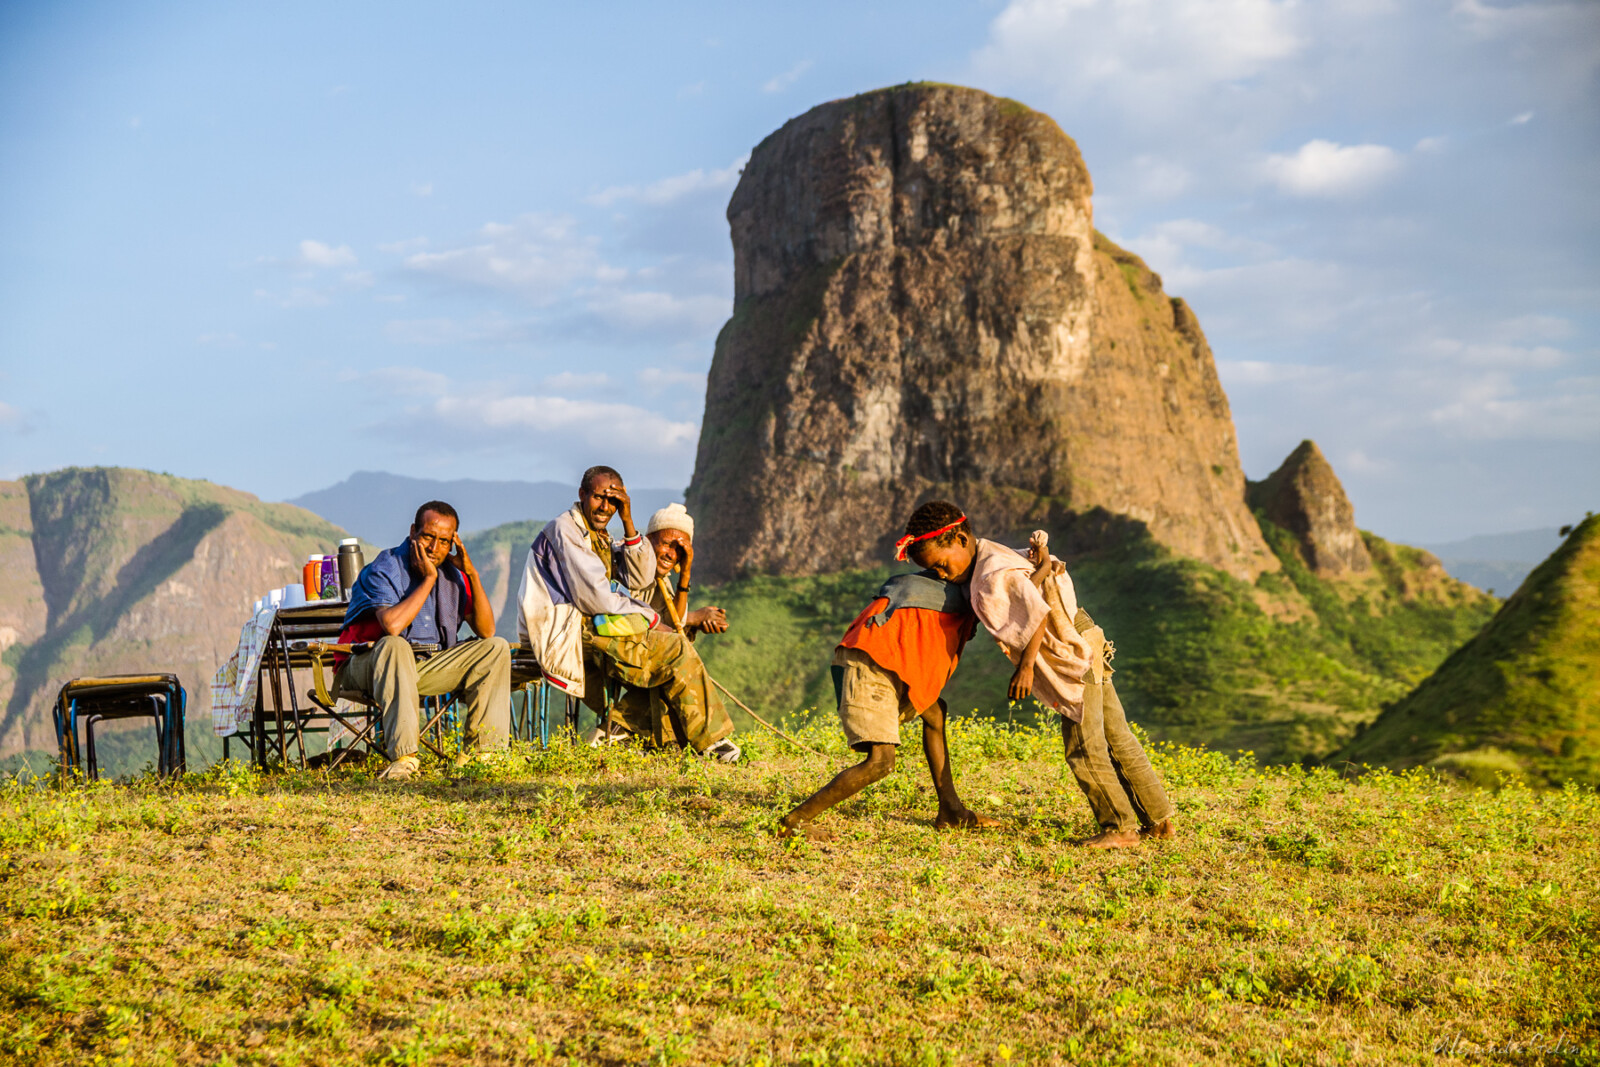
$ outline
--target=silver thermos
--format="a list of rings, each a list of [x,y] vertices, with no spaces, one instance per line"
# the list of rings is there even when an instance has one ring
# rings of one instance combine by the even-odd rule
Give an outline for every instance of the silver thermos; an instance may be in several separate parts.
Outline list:
[[[358,538],[348,538],[340,542],[337,555],[338,571],[341,598],[348,602],[354,585],[364,565],[364,558]]]

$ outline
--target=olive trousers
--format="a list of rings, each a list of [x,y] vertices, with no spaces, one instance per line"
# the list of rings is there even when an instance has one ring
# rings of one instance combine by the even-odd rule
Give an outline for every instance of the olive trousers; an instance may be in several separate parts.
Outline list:
[[[1086,678],[1082,720],[1075,723],[1063,716],[1062,725],[1066,760],[1100,827],[1106,831],[1127,831],[1157,824],[1176,812],[1142,746],[1129,728],[1125,713],[1108,674],[1097,682]]]

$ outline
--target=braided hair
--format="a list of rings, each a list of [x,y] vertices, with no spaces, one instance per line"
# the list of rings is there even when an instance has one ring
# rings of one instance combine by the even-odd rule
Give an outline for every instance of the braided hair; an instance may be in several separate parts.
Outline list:
[[[970,522],[965,519],[963,510],[952,503],[941,500],[932,500],[922,504],[912,513],[906,525],[905,534],[911,537],[918,537],[958,522],[958,526],[928,541],[917,543],[928,545],[947,545],[953,543],[961,533],[965,532],[969,538],[974,537]]]

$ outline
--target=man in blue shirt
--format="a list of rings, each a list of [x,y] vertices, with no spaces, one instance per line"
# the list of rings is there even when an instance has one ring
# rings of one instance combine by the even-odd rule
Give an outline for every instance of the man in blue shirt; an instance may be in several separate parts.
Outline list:
[[[408,778],[418,773],[419,697],[457,693],[466,704],[465,749],[484,750],[504,747],[509,733],[510,701],[510,649],[507,640],[494,636],[494,614],[478,574],[458,534],[458,516],[451,504],[432,500],[419,508],[405,543],[383,551],[363,569],[352,590],[339,643],[371,646],[346,658],[336,669],[336,691],[359,691],[371,697],[382,709],[383,736],[390,763],[378,777],[389,781]],[[464,620],[479,639],[458,641],[458,631]],[[414,647],[436,651],[419,663]]]

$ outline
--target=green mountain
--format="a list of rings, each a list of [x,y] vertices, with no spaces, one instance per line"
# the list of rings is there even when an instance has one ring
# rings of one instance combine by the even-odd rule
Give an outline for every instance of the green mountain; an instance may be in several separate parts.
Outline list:
[[[497,634],[515,643],[517,637],[519,608],[516,599],[528,549],[546,522],[537,520],[527,520],[501,524],[492,528],[467,535],[462,539],[495,609]]]
[[[1504,773],[1540,784],[1600,783],[1600,517],[1591,516],[1577,526],[1549,558],[1537,567],[1480,632],[1451,655],[1438,670],[1390,708],[1338,754],[1341,759],[1403,767],[1430,765],[1488,784]]]
[[[0,559],[6,564],[0,594],[0,755],[13,764],[25,756],[36,768],[56,749],[50,707],[61,684],[74,676],[171,670],[188,689],[191,762],[203,762],[216,746],[209,727],[209,682],[218,665],[230,655],[254,600],[268,590],[297,580],[307,553],[331,550],[345,532],[297,506],[262,502],[251,494],[206,482],[123,468],[72,468],[0,484]],[[112,771],[137,769],[154,750],[145,725],[110,732],[104,745]]]

